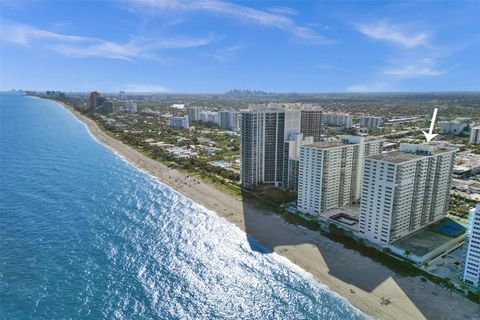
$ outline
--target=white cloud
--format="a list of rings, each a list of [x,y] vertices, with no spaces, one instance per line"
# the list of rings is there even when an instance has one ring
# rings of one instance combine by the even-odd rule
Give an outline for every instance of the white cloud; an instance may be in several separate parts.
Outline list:
[[[347,91],[354,92],[379,92],[391,90],[391,87],[389,83],[380,81],[381,82],[376,82],[368,84],[361,84],[353,85],[347,88]]]
[[[132,93],[162,93],[171,92],[171,90],[161,85],[155,84],[135,83],[131,83],[133,84],[127,84],[121,87],[118,91],[124,91]]]
[[[221,62],[225,62],[232,59],[236,54],[238,51],[244,48],[244,46],[240,44],[236,44],[238,45],[233,45],[222,49],[212,53],[204,53],[203,56],[212,58]]]
[[[298,11],[292,8],[288,7],[280,6],[282,7],[278,7],[268,8],[267,10],[273,13],[284,15],[297,15],[298,13]]]
[[[402,25],[389,24],[385,19],[381,21],[369,24],[359,24],[355,25],[357,31],[375,40],[381,40],[395,43],[408,48],[412,48],[420,46],[427,46],[430,38],[430,33],[425,31],[419,32],[408,32],[406,27]]]
[[[285,31],[291,34],[298,40],[313,44],[327,44],[332,42],[332,41],[318,34],[312,29],[297,25],[288,15],[292,12],[286,13],[284,8],[284,13],[264,11],[241,5],[228,2],[213,0],[199,0],[195,1],[173,0],[131,0],[131,2],[149,9],[153,8],[159,10],[204,11],[226,15],[260,25],[277,28]]]
[[[153,39],[137,38],[124,43],[119,43],[91,37],[61,34],[2,19],[0,22],[0,38],[2,41],[24,46],[31,46],[35,45],[50,50],[52,50],[65,56],[82,58],[83,57],[99,57],[115,59],[132,60],[139,58],[154,59],[156,51],[164,49],[186,48],[206,45],[216,40],[212,35],[204,38],[171,38]]]
[[[449,72],[445,70],[436,70],[428,66],[422,66],[408,65],[401,68],[389,69],[384,72],[387,75],[393,76],[395,77],[404,79],[418,77],[431,77],[443,75]]]

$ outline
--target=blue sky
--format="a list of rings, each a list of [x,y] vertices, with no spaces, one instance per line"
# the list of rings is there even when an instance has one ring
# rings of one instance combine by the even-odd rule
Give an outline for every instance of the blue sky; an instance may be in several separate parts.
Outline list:
[[[128,1],[0,1],[1,42],[0,59],[0,91],[15,88],[39,90],[50,89],[72,91],[91,91],[116,92],[122,90],[132,92],[222,92],[232,89],[252,89],[276,92],[335,92],[448,91],[480,90],[480,1],[290,1],[246,1],[232,2],[216,1],[132,0]]]

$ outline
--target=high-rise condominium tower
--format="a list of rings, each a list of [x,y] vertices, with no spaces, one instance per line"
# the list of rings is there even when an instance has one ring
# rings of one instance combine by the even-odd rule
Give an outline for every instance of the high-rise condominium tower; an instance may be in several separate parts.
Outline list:
[[[200,114],[202,111],[202,107],[192,106],[191,107],[187,107],[187,114],[190,121],[200,121]]]
[[[373,116],[362,116],[360,119],[360,126],[362,127],[373,128],[375,129],[381,127],[382,123],[382,119],[381,117]]]
[[[450,187],[455,153],[459,150],[452,148],[436,147],[428,145],[401,144],[399,150],[365,158],[360,211],[359,234],[368,240],[380,244],[386,244],[399,239],[443,218],[447,214]]]
[[[321,141],[322,129],[322,110],[318,107],[314,108],[301,110],[301,128],[300,130],[304,137],[313,137],[313,141],[316,142]]]
[[[327,112],[322,114],[322,123],[334,126],[343,127],[343,128],[348,129],[352,127],[352,121],[353,117],[350,115],[346,113]]]
[[[463,280],[470,286],[475,289],[478,289],[480,286],[480,205],[477,205],[475,209],[471,210],[470,215],[470,223],[468,233],[468,237],[465,243],[465,257],[463,273]]]
[[[250,187],[260,184],[269,184],[277,186],[286,186],[284,162],[286,141],[290,133],[299,133],[300,129],[300,111],[287,111],[280,107],[269,108],[264,106],[253,106],[246,110],[240,111],[240,132],[241,136],[240,145],[241,182],[243,187]]]
[[[480,127],[476,126],[477,127],[472,127],[471,129],[469,143],[472,144],[480,144]]]
[[[383,148],[383,140],[374,138],[368,139],[362,137],[343,135],[340,140],[301,145],[298,184],[298,210],[304,213],[320,214],[326,211],[351,205],[359,200],[359,190],[362,177],[362,169],[364,157],[381,153]]]

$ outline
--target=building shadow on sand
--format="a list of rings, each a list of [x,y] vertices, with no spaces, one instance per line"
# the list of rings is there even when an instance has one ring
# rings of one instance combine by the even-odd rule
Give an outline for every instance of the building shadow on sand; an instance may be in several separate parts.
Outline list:
[[[423,317],[430,319],[470,319],[472,315],[472,310],[477,307],[472,303],[460,297],[452,300],[452,293],[429,282],[425,282],[419,277],[400,276],[389,268],[354,250],[344,248],[343,244],[333,241],[322,235],[317,231],[313,231],[285,220],[280,212],[274,212],[258,199],[253,199],[251,194],[242,192],[243,222],[251,250],[265,254],[272,254],[274,249],[280,253],[288,251],[290,246],[310,246],[312,250],[307,250],[313,254],[306,258],[311,262],[325,265],[328,270],[328,274],[349,286],[371,293],[377,294],[385,289],[381,289],[382,285],[388,283],[388,288],[394,287],[396,292],[390,292],[395,296],[385,296],[395,302],[396,296],[407,296],[411,303],[412,308],[416,307]],[[455,312],[443,312],[438,305],[450,300],[451,305],[455,307]],[[291,258],[292,262],[299,264],[302,268],[301,263]],[[425,303],[425,299],[430,299],[432,303]]]

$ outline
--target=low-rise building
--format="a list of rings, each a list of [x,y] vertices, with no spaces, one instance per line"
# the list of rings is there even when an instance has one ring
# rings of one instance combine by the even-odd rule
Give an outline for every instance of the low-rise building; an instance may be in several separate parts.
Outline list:
[[[453,170],[453,177],[459,179],[467,179],[476,175],[480,172],[480,155],[478,155],[467,151],[465,152],[459,152],[456,158]]]
[[[187,159],[198,156],[197,155],[197,152],[186,149],[188,148],[182,147],[175,147],[167,149],[168,152],[176,158],[179,159]]]

